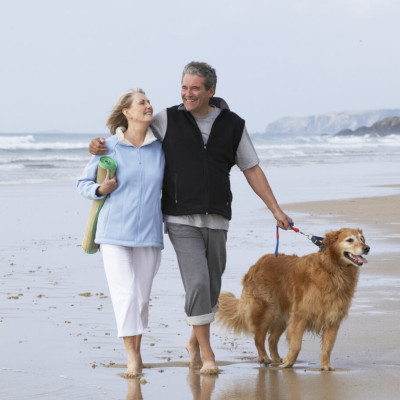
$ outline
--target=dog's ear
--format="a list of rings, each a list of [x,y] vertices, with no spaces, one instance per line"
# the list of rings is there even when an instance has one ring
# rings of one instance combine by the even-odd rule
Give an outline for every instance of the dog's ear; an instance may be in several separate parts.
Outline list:
[[[326,234],[323,240],[323,244],[325,245],[325,248],[329,248],[332,244],[336,242],[340,234],[340,231],[331,231],[327,233]]]

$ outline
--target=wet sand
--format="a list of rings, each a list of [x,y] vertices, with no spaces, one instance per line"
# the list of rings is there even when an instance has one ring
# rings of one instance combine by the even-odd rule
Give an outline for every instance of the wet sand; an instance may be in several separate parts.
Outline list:
[[[125,368],[125,355],[122,341],[116,337],[116,329],[100,255],[87,255],[79,248],[90,205],[76,194],[73,182],[0,187],[0,213],[2,224],[0,255],[0,398],[9,399],[200,399],[363,399],[367,398],[398,399],[400,392],[400,233],[399,196],[294,204],[283,206],[302,231],[318,235],[341,226],[361,227],[371,248],[369,263],[362,267],[359,284],[348,319],[342,324],[332,356],[335,372],[319,372],[319,338],[306,334],[298,361],[292,369],[282,370],[277,366],[260,366],[256,360],[256,352],[251,338],[234,336],[212,326],[212,342],[221,371],[218,376],[200,376],[198,372],[189,370],[185,344],[190,331],[183,312],[183,289],[173,250],[166,237],[161,270],[155,279],[151,303],[150,326],[143,339],[143,359],[146,367],[141,378],[129,380],[120,377]],[[274,222],[262,206],[246,210],[243,196],[239,195],[228,240],[228,264],[222,288],[240,294],[242,276],[263,253],[275,251]],[[293,232],[281,232],[280,251],[300,254],[316,251],[315,246],[304,237]],[[282,356],[288,348],[283,338],[278,346]]]

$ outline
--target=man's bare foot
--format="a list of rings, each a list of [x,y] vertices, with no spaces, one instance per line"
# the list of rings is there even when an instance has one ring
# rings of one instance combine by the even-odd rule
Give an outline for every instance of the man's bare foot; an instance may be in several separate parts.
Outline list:
[[[203,366],[200,370],[200,374],[207,375],[215,375],[219,373],[219,370],[215,362],[216,361],[205,361],[204,363],[203,361]]]
[[[188,351],[189,359],[189,367],[201,367],[202,363],[199,346],[192,345],[188,342],[186,346],[186,350]]]
[[[133,379],[141,376],[142,374],[142,369],[130,369],[128,368],[121,376],[126,379]]]

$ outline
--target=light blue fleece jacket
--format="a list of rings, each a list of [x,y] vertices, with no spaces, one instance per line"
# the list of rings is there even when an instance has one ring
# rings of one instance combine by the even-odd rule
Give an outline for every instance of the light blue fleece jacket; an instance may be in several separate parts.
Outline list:
[[[117,189],[108,195],[100,212],[98,220],[95,242],[99,244],[103,243],[133,247],[154,247],[163,248],[163,237],[161,203],[161,192],[163,180],[165,161],[161,143],[157,140],[149,129],[146,135],[144,144],[139,148],[127,145],[119,141],[117,133],[106,140],[108,151],[106,155],[114,158],[117,163],[116,177],[117,181]],[[99,200],[105,196],[96,196],[96,191],[99,186],[96,182],[98,163],[101,156],[93,156],[86,167],[77,183],[78,189],[81,195],[91,200]]]

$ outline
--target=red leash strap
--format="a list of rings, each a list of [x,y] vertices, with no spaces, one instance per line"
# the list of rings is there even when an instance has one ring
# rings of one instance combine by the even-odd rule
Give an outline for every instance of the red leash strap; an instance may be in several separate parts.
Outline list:
[[[294,227],[294,223],[293,222],[289,222],[290,228],[297,233],[304,235],[309,239],[317,246],[324,251],[325,247],[323,241],[324,238],[322,237],[306,234],[302,232],[297,228]],[[278,255],[279,241],[279,228],[277,225],[277,230],[276,234],[277,242],[275,252],[275,257],[279,256]]]

